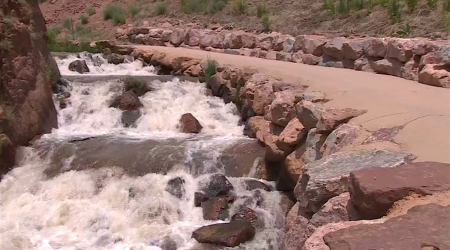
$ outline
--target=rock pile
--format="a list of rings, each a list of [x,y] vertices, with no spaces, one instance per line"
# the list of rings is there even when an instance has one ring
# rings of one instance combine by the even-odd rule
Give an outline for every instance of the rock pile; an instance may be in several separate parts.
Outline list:
[[[364,115],[366,111],[349,108],[331,108],[324,93],[308,90],[306,86],[281,82],[277,79],[250,69],[242,69],[229,66],[225,67],[217,65],[218,72],[211,77],[208,84],[212,95],[221,98],[226,102],[233,102],[239,110],[246,135],[255,138],[266,147],[263,159],[258,159],[254,166],[255,176],[276,181],[276,188],[281,191],[293,192],[297,202],[287,215],[285,236],[282,250],[299,249],[346,249],[339,242],[344,241],[359,249],[366,243],[365,232],[378,232],[379,228],[386,227],[397,237],[403,237],[402,228],[415,228],[413,232],[424,236],[410,241],[404,246],[430,244],[438,249],[446,249],[447,240],[439,238],[447,228],[435,227],[440,242],[433,241],[422,226],[420,220],[410,218],[432,216],[431,221],[446,220],[445,209],[437,205],[426,206],[412,210],[401,219],[389,219],[385,217],[396,202],[412,194],[431,195],[450,190],[450,164],[430,162],[411,163],[415,157],[405,152],[392,140],[404,127],[383,128],[370,132],[359,126],[351,123],[352,118]],[[232,220],[229,224],[215,225],[197,230],[194,237],[200,242],[232,246],[251,239],[253,234],[249,227],[256,228],[260,225],[257,216],[249,208],[243,207],[233,216],[228,215],[229,205],[234,199],[231,185],[224,176],[217,176],[207,187],[195,194],[195,205],[203,208],[204,218],[214,220]],[[193,65],[202,69],[197,76],[204,81],[204,62],[153,51],[136,51],[132,55],[156,66],[161,66],[175,74],[186,74]],[[370,248],[381,248],[404,249],[395,242],[385,242],[393,237],[378,240],[371,238]],[[325,43],[322,49],[338,58],[346,56]],[[411,55],[400,51],[396,54],[391,49],[387,52],[404,60]],[[308,40],[304,42],[313,53],[319,53],[314,42]],[[270,188],[260,184],[246,183],[247,187]],[[227,235],[220,231],[222,227],[230,228]],[[382,54],[378,50],[372,49],[371,54]],[[340,48],[340,40],[331,44]],[[353,233],[341,233],[343,228]],[[237,221],[245,221],[249,224],[242,223],[237,226]],[[197,43],[193,37],[190,42]],[[343,43],[342,48],[349,47]]]
[[[240,31],[197,29],[168,29],[145,27],[131,27],[127,29],[119,29],[116,34],[116,38],[138,44],[174,47],[178,46],[201,49],[209,51],[284,61],[329,67],[344,68],[390,75],[416,81],[424,84],[447,88],[450,88],[450,71],[449,64],[450,47],[448,41],[432,41],[420,38],[414,39],[390,38],[346,38],[342,37],[330,38],[314,35],[302,35],[295,37],[279,33],[261,34]]]

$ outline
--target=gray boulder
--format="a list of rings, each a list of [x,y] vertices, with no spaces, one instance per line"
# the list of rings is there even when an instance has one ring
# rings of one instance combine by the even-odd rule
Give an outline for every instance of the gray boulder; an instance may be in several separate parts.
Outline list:
[[[297,199],[305,204],[307,211],[315,213],[331,198],[348,191],[349,187],[349,176],[351,172],[356,170],[375,167],[396,167],[409,162],[414,158],[410,153],[394,152],[383,150],[368,150],[366,151],[361,151],[342,153],[338,153],[325,157],[320,160],[307,164],[304,168],[304,173],[295,188],[294,193]]]

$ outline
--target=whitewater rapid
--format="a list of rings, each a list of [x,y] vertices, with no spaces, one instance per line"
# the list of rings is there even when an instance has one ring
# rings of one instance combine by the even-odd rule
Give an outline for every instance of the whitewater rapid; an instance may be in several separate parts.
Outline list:
[[[139,98],[143,104],[141,117],[137,122],[136,128],[126,128],[120,123],[121,110],[109,107],[110,100],[122,91],[123,84],[120,80],[98,81],[86,83],[71,82],[71,95],[66,109],[58,109],[59,128],[44,136],[32,146],[23,148],[19,152],[18,166],[4,176],[0,183],[0,249],[78,250],[110,249],[125,250],[161,250],[165,237],[170,237],[180,250],[206,250],[211,248],[200,245],[190,236],[197,228],[218,222],[204,220],[201,207],[194,207],[194,193],[207,183],[211,173],[225,173],[219,162],[224,151],[242,140],[250,140],[242,136],[243,127],[238,125],[239,119],[236,108],[231,104],[225,104],[221,99],[206,95],[206,87],[200,83],[174,80],[166,82],[152,81],[153,90]],[[73,170],[77,158],[84,157],[75,151],[84,145],[69,141],[74,138],[92,138],[108,138],[94,148],[100,156],[111,140],[119,143],[126,140],[137,141],[155,140],[163,145],[169,143],[176,144],[166,156],[169,160],[173,155],[178,154],[183,158],[166,173],[148,173],[141,175],[128,175],[127,168],[106,160],[99,166],[88,165],[79,170]],[[234,249],[256,250],[277,249],[283,234],[284,218],[280,205],[281,193],[246,189],[242,182],[249,177],[228,178],[233,185],[237,199],[230,207],[230,217],[244,204],[256,211],[264,224],[264,228],[258,228],[255,239]],[[178,121],[181,115],[188,112],[192,113],[204,127],[201,134],[193,136],[178,132]],[[184,178],[186,194],[181,200],[165,191],[168,181],[176,177]],[[119,66],[132,75],[153,75],[154,71],[147,66],[133,62]],[[54,167],[55,159],[59,159],[62,171],[52,177],[45,171]],[[153,159],[162,156],[157,146],[148,152],[139,152]],[[62,74],[66,72],[68,59],[57,60]],[[140,151],[142,147],[131,144],[122,144],[127,150]],[[196,173],[186,166],[195,161],[200,166]],[[117,66],[105,65],[102,69],[109,69]],[[157,162],[151,160],[147,163],[150,167]],[[136,159],[129,158],[130,164]],[[98,74],[107,74],[103,71]]]

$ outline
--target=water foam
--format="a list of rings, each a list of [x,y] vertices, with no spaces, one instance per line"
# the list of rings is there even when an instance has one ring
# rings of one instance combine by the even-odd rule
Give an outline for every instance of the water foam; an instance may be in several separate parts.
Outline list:
[[[134,60],[130,57],[126,58],[124,63],[116,65],[107,63],[107,60],[100,54],[79,53],[78,56],[74,55],[70,55],[63,59],[56,57],[55,59],[58,65],[61,75],[80,75],[78,72],[70,71],[68,67],[70,63],[76,60],[85,60],[90,72],[84,74],[91,75],[156,75],[155,70],[153,66],[147,66],[142,62],[138,60]]]

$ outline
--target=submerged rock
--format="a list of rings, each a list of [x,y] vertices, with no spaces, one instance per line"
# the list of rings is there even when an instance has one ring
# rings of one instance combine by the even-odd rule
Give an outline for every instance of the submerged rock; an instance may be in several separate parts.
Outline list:
[[[71,71],[77,72],[81,74],[85,73],[90,72],[90,71],[87,65],[85,60],[75,60],[69,64],[68,69]]]
[[[229,223],[216,224],[202,227],[193,232],[192,237],[196,239],[199,243],[206,243],[224,246],[229,247],[234,247],[252,239],[255,235],[255,228],[249,223],[245,221],[233,221]]]
[[[133,110],[137,110],[143,106],[141,102],[134,92],[131,90],[124,92],[114,100],[110,107],[118,108],[122,110],[126,110],[130,111]]]
[[[180,177],[177,177],[170,180],[169,181],[167,185],[165,190],[174,196],[180,199],[184,197],[185,193],[185,187],[184,189],[185,180]]]
[[[249,223],[254,227],[257,228],[263,225],[263,221],[260,221],[257,214],[254,210],[247,207],[242,207],[232,216],[231,221],[245,221]]]
[[[232,185],[224,175],[220,174],[213,174],[215,175],[211,175],[208,183],[203,189],[204,193],[209,197],[214,197],[227,195],[229,191],[233,189]]]
[[[260,181],[252,179],[247,179],[249,180],[245,180],[244,182],[247,190],[251,191],[257,189],[261,189],[267,191],[272,191],[272,187]]]
[[[184,113],[180,119],[180,126],[181,132],[186,133],[200,133],[203,127],[202,126],[198,120],[190,113],[186,113],[185,115]]]
[[[108,63],[117,65],[123,63],[125,60],[124,56],[116,54],[112,53],[114,54],[109,54],[107,57],[107,61]]]
[[[121,121],[121,122],[124,127],[136,127],[136,122],[141,116],[141,112],[138,110],[127,110],[122,112]]]

